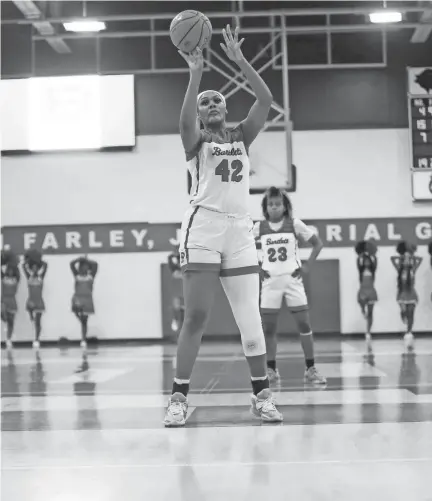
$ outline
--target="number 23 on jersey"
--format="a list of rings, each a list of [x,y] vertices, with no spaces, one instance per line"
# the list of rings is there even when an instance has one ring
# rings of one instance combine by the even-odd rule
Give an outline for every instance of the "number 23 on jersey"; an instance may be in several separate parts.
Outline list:
[[[268,261],[272,263],[279,261],[283,262],[287,260],[287,248],[285,247],[280,247],[278,248],[268,248],[267,253],[268,251]]]
[[[219,163],[215,169],[215,174],[221,177],[221,182],[240,182],[243,178],[243,174],[241,174],[243,167],[243,163],[238,159],[230,160],[225,158]]]

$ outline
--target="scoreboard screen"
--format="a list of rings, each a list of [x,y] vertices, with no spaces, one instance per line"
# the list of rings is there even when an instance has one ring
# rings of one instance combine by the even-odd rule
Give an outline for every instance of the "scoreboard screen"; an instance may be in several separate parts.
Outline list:
[[[432,66],[420,68],[414,67],[407,68],[409,131],[409,138],[411,155],[410,161],[412,198],[414,202],[421,202],[432,203]]]
[[[415,97],[409,96],[410,121],[411,129],[410,133],[411,139],[412,164],[411,167],[416,170],[428,169],[432,169],[432,97]]]

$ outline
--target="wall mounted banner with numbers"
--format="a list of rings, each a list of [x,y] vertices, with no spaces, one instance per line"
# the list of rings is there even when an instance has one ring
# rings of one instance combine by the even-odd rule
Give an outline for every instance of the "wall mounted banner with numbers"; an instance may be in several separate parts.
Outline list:
[[[8,244],[15,253],[22,254],[30,248],[36,248],[47,254],[115,253],[146,252],[162,252],[171,251],[180,239],[180,223],[117,223],[111,224],[62,225],[48,226],[2,227],[2,247]],[[404,239],[422,246],[432,240],[432,216],[420,218],[341,219],[325,220],[305,220],[306,224],[314,228],[327,247],[352,247],[357,241],[371,238],[376,240],[378,245],[391,246]]]
[[[432,170],[432,67],[427,68],[408,68],[408,105],[411,145],[411,169],[416,170]]]

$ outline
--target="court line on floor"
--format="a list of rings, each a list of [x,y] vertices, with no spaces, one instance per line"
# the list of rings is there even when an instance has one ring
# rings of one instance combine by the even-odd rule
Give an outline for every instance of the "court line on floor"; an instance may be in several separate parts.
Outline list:
[[[210,463],[176,463],[144,464],[115,464],[93,465],[68,465],[38,466],[16,466],[2,467],[2,471],[27,470],[37,471],[44,470],[71,470],[94,469],[124,469],[128,468],[132,469],[145,468],[182,468],[186,467],[201,468],[205,468],[220,467],[224,468],[256,466],[275,466],[320,465],[324,466],[329,465],[350,465],[398,463],[425,463],[432,462],[432,457],[421,457],[417,458],[388,458],[333,460],[285,461],[279,461],[237,462],[229,461]]]
[[[121,358],[110,357],[104,358],[88,353],[88,359],[89,363],[98,363],[102,364],[109,363],[146,362],[153,361],[158,363],[163,362],[171,362],[174,357],[149,356]],[[361,349],[356,352],[347,353],[335,352],[316,353],[316,358],[318,362],[328,357],[341,357],[346,361],[352,359],[357,359],[365,356],[365,354]],[[44,365],[62,365],[75,363],[82,356],[78,353],[74,354],[73,352],[69,357],[61,357],[55,358],[51,357],[44,359],[43,355],[40,362]],[[219,356],[199,356],[196,361],[228,362],[241,361],[245,360],[244,355],[231,355],[225,356],[221,355]],[[402,356],[407,354],[402,350],[387,352],[374,351],[373,355],[377,358],[389,356]],[[277,355],[279,360],[294,359],[304,359],[303,353],[281,353]],[[21,357],[13,362],[13,366],[30,365],[35,363],[34,357]],[[413,352],[413,355],[422,356],[432,355],[432,350],[421,350]],[[2,356],[2,366],[7,367],[9,364],[6,358]]]
[[[211,387],[209,388],[208,393],[210,394],[215,387],[219,382],[220,380],[219,378],[215,378],[215,380]]]
[[[368,385],[363,383],[360,385],[342,385],[331,387],[317,387],[295,386],[284,386],[277,388],[271,387],[273,393],[276,397],[280,391],[288,392],[299,391],[305,391],[309,392],[318,391],[331,391],[350,390],[354,389],[358,390],[383,389],[406,389],[410,391],[410,387],[407,385],[400,386],[397,384],[374,384]],[[90,394],[84,391],[75,393],[63,391],[53,391],[51,387],[45,392],[19,392],[21,393],[3,391],[0,398],[18,398],[27,397],[46,398],[58,396],[69,397],[85,396]],[[112,390],[108,389],[98,389],[98,395],[127,395],[131,396],[138,395],[153,395],[157,394],[166,395],[171,395],[171,389],[167,389],[162,391],[159,389],[151,390],[135,389],[137,390],[127,389]],[[213,394],[220,393],[226,393],[251,394],[250,388],[245,386],[241,388],[224,387],[213,390]],[[419,383],[411,386],[414,388],[428,388],[432,387],[432,380],[431,382]],[[200,390],[196,390],[192,389],[188,394],[199,394]]]
[[[49,397],[43,400],[31,397],[3,399],[1,403],[1,411],[3,415],[12,412],[29,412],[42,410],[46,412],[73,411],[96,407],[100,411],[110,411],[128,408],[140,409],[166,407],[166,395],[142,395],[134,397],[133,402],[128,395],[105,396],[97,395],[90,399],[86,396],[78,397]],[[344,406],[361,405],[408,404],[432,404],[432,395],[416,395],[403,388],[402,390],[345,390],[330,392],[282,392],[274,395],[278,405],[291,406],[304,406],[313,405],[317,406],[340,405]],[[237,407],[246,405],[242,400],[247,394],[223,393],[210,393],[212,388],[208,388],[208,393],[192,394],[189,399],[190,406],[201,407]],[[217,384],[216,380],[212,387]]]
[[[176,356],[170,356],[166,357],[156,356],[131,357],[125,358],[106,357],[93,356],[90,352],[88,355],[88,362],[93,364],[98,363],[114,363],[137,362],[154,362],[158,363],[163,362],[170,363]],[[81,354],[72,354],[67,358],[60,357],[56,358],[52,357],[47,358],[41,357],[41,363],[44,365],[59,365],[72,364],[81,358]],[[214,362],[226,362],[245,361],[245,356],[241,354],[238,355],[200,356],[196,360],[201,362],[205,361]],[[317,358],[334,357],[342,357],[345,359],[352,357],[358,358],[363,355],[361,352],[356,353],[344,354],[340,352],[317,353]],[[35,357],[23,357],[14,361],[13,365],[17,366],[35,364]],[[279,360],[284,359],[304,359],[304,353],[281,353],[278,357]],[[6,358],[2,358],[2,365],[6,366],[9,365]],[[426,354],[432,354],[432,351],[428,353]]]
[[[203,394],[209,392],[209,388],[212,384],[214,382],[215,378],[214,377],[210,379],[204,388],[202,388],[199,392],[199,394]]]

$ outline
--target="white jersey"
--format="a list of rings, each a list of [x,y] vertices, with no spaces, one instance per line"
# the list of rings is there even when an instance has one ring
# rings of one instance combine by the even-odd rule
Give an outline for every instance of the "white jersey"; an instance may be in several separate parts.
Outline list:
[[[315,232],[299,219],[284,218],[280,223],[272,223],[266,220],[258,222],[254,225],[253,233],[257,243],[257,248],[261,247],[262,264],[262,268],[272,276],[276,276],[286,274],[291,274],[297,269],[301,267],[298,242],[300,238],[304,242],[309,241]]]
[[[200,141],[192,151],[185,154],[188,162],[188,168],[192,178],[191,196],[190,205],[198,206],[221,213],[242,217],[248,214],[249,183],[250,165],[247,146],[244,141],[242,124],[232,129],[227,129],[223,140],[207,131],[201,131]]]

